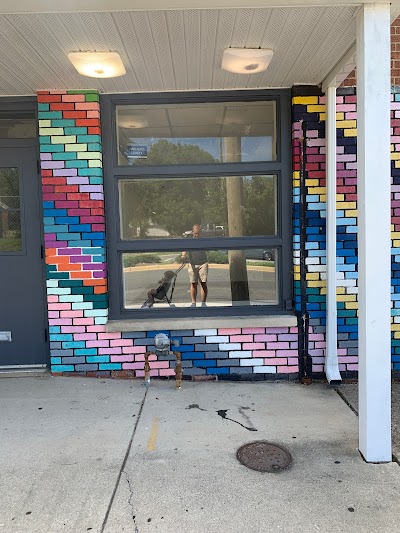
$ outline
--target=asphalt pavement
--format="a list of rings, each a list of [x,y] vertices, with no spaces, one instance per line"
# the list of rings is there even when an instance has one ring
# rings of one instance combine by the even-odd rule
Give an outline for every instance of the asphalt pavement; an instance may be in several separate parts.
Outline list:
[[[76,533],[89,531],[97,533],[144,532],[181,533],[280,532],[289,533],[332,532],[356,533],[397,532],[400,519],[400,468],[397,463],[366,464],[357,450],[358,417],[334,390],[323,384],[271,383],[184,382],[181,390],[175,390],[175,381],[153,381],[148,391],[139,380],[128,381],[44,376],[0,379],[0,430],[1,434],[0,477],[0,533]],[[256,440],[267,441],[283,446],[291,454],[292,462],[288,469],[267,474],[248,469],[236,459],[238,447]]]

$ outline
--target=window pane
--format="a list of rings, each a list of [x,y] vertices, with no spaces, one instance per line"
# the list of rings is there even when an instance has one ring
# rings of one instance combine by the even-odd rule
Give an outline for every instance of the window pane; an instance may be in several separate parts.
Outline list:
[[[36,121],[34,116],[28,118],[26,117],[20,118],[22,117],[5,118],[0,115],[0,139],[17,138],[21,139],[24,138],[35,138],[37,133],[36,126]]]
[[[0,168],[0,252],[13,252],[22,250],[21,233],[21,220],[19,208],[20,207],[19,192],[19,177],[17,168]]]
[[[206,307],[244,305],[278,305],[277,259],[278,249],[256,248],[243,250],[231,250],[193,251],[188,254],[188,262],[182,264],[180,251],[122,254],[124,289],[124,308],[129,309],[137,309],[146,304],[154,310],[169,308],[171,304],[176,307],[191,307],[192,299],[191,284],[201,280],[208,293],[206,300]],[[197,286],[197,306],[201,308],[202,290],[200,282]]]
[[[276,176],[270,175],[246,176],[198,178],[150,179],[119,180],[121,239],[179,238],[192,236],[193,224],[201,224],[202,237],[274,235],[277,233],[277,192]]]
[[[235,162],[276,161],[277,144],[276,137],[276,104],[272,101],[266,102],[241,102],[153,105],[129,105],[117,106],[116,114],[118,153],[118,164],[139,166],[152,165],[201,164]]]

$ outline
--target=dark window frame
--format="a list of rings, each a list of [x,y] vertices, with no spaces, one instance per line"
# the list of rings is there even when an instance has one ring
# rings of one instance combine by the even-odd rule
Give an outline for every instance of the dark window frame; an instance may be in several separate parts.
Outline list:
[[[103,163],[106,217],[107,257],[109,277],[109,320],[161,318],[169,319],[175,318],[209,316],[252,316],[286,314],[292,308],[293,290],[292,194],[291,153],[291,122],[290,89],[274,90],[162,93],[118,94],[101,95],[100,99],[103,135]],[[170,178],[183,177],[197,178],[206,177],[222,177],[236,175],[277,175],[278,233],[274,236],[234,237],[205,237],[200,240],[190,238],[190,249],[216,250],[221,249],[278,248],[278,280],[277,291],[279,299],[279,305],[193,308],[170,308],[163,310],[124,309],[123,285],[122,253],[154,251],[178,251],[188,249],[189,240],[184,238],[175,239],[121,240],[120,232],[118,181],[128,179]],[[221,163],[202,165],[180,165],[137,167],[117,165],[116,106],[121,105],[182,104],[199,103],[272,101],[276,101],[277,123],[277,159],[273,161],[242,163]]]

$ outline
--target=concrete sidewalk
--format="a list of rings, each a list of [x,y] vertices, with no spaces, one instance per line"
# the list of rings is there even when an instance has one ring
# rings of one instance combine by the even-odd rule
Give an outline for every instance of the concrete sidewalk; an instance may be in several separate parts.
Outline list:
[[[173,381],[155,381],[147,392],[139,381],[131,381],[47,378],[1,378],[0,383],[1,478],[0,533],[75,533],[89,531],[97,533],[142,532],[188,533],[271,532],[297,533],[324,532],[394,532],[400,528],[400,467],[395,463],[380,465],[365,464],[357,451],[358,418],[333,389],[317,383],[309,387],[288,383],[184,383],[181,391],[175,391]],[[263,474],[247,469],[236,460],[236,449],[243,444],[256,440],[268,440],[285,446],[293,456],[292,467],[280,473]],[[226,409],[228,421],[217,414]]]

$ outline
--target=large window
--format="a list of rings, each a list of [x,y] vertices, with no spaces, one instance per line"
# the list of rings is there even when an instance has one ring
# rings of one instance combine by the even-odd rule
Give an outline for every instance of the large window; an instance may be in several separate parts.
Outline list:
[[[204,93],[102,97],[106,180],[108,255],[110,270],[110,318],[162,316],[252,314],[282,312],[291,307],[291,213],[289,92],[285,91]]]

